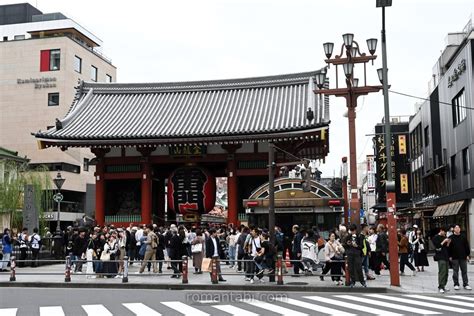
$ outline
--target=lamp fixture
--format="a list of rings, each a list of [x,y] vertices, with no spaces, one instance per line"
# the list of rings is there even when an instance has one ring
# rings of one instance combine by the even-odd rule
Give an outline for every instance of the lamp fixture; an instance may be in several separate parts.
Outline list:
[[[368,48],[368,49],[371,55],[374,55],[376,50],[378,40],[376,39],[378,38],[371,38],[366,40]]]
[[[354,64],[352,63],[345,63],[347,64],[343,64],[343,66],[344,72],[346,77],[348,78],[352,76]]]
[[[350,33],[347,33],[342,35],[343,37],[344,45],[347,47],[351,47],[353,42],[354,34]]]
[[[330,59],[332,55],[334,46],[334,43],[328,42],[327,42],[323,44],[324,51],[327,58]]]

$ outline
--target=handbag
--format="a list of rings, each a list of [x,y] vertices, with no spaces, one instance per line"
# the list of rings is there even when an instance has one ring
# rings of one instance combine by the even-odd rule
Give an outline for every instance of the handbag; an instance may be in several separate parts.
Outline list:
[[[198,244],[193,244],[191,247],[191,252],[194,254],[201,253],[203,249],[202,244],[203,243],[196,243]]]
[[[201,271],[206,272],[211,272],[212,270],[211,266],[212,262],[212,259],[210,258],[203,258],[201,266]]]
[[[103,251],[100,258],[101,261],[110,261],[111,257],[110,259],[110,253],[106,252],[108,251]]]

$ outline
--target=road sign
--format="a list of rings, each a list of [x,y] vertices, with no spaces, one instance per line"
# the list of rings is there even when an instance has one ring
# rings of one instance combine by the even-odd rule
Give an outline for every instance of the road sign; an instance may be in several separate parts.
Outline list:
[[[56,193],[53,197],[54,201],[58,202],[58,203],[62,201],[63,199],[63,195],[60,193]]]

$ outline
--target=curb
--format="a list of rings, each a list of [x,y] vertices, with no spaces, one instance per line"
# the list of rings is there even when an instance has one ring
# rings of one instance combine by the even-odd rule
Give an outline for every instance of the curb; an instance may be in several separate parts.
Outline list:
[[[265,285],[237,285],[219,284],[215,285],[211,284],[151,284],[129,283],[118,283],[114,284],[104,283],[65,283],[43,282],[0,282],[0,288],[5,287],[47,288],[86,288],[109,289],[138,289],[161,290],[195,290],[218,291],[226,290],[227,291],[258,291],[281,292],[318,292],[369,293],[398,293],[392,289],[380,287],[367,288],[359,287],[352,288],[348,287],[322,287],[303,285],[285,285],[281,286]]]

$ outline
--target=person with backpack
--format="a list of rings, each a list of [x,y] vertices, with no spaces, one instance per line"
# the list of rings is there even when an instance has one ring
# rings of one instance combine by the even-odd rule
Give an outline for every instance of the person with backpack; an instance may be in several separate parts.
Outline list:
[[[153,273],[157,273],[156,252],[156,250],[158,246],[158,238],[154,232],[153,231],[153,226],[150,224],[146,226],[147,237],[145,242],[144,240],[144,243],[146,246],[145,254],[139,272],[140,274],[143,273],[146,266],[149,260],[152,260]]]
[[[2,244],[3,248],[2,251],[3,255],[2,262],[0,262],[0,272],[6,272],[10,259],[12,251],[12,240],[10,236],[10,230],[7,228],[5,228],[4,231],[2,238]]]
[[[18,239],[20,251],[20,256],[19,260],[18,267],[25,267],[26,265],[27,254],[29,239],[28,230],[25,226],[20,234],[18,235]]]
[[[41,242],[41,237],[38,233],[38,228],[35,227],[33,230],[33,234],[29,237],[31,250],[32,252],[32,260],[31,267],[37,267],[39,266],[38,261],[39,253],[41,248],[42,240]]]

